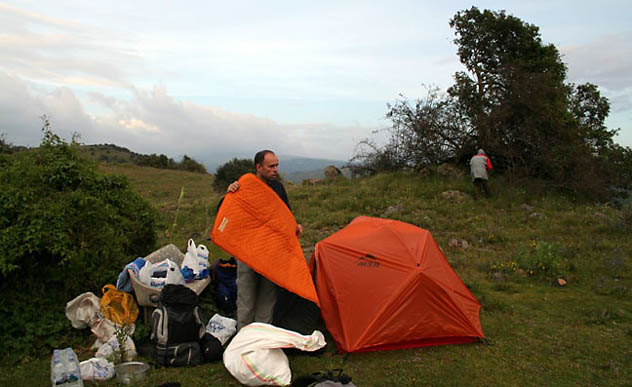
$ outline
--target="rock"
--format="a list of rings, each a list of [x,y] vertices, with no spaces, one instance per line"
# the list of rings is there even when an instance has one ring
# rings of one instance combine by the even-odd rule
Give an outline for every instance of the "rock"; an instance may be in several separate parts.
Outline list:
[[[466,198],[466,194],[463,192],[456,190],[448,190],[450,191],[445,191],[441,193],[441,195],[444,199],[449,200],[462,201]]]
[[[465,175],[465,173],[461,170],[455,166],[450,164],[444,163],[446,164],[442,164],[437,168],[437,172],[440,176],[449,177],[461,177]]]
[[[421,178],[422,177],[426,177],[431,175],[432,173],[432,172],[431,168],[427,167],[422,167],[418,172]]]
[[[503,282],[505,281],[505,277],[501,274],[503,273],[495,272],[492,275],[492,280],[498,282]]]
[[[302,185],[316,185],[321,182],[322,182],[322,179],[318,178],[314,178],[312,179],[305,179],[302,181]]]
[[[533,211],[534,209],[534,207],[529,205],[525,203],[523,203],[520,207],[520,209],[524,210],[528,212]]]
[[[449,246],[453,248],[460,248],[465,249],[469,248],[469,243],[465,240],[461,240],[454,238],[452,238],[449,242]]]
[[[534,219],[542,217],[542,215],[536,212],[534,212],[529,215],[529,218],[534,218]]]
[[[389,217],[387,216],[391,216],[395,214],[403,212],[406,209],[401,204],[397,204],[395,205],[390,206],[384,211],[383,215]]]
[[[340,176],[342,176],[342,172],[336,167],[334,165],[330,165],[325,168],[324,172],[327,179],[334,179]]]

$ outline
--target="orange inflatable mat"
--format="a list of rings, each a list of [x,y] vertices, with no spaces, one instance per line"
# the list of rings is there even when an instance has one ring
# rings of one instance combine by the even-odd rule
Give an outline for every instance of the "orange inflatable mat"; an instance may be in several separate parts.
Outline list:
[[[288,207],[267,184],[252,174],[245,174],[238,180],[240,187],[235,193],[227,193],[217,214],[211,234],[212,241],[218,246],[276,284],[301,297],[320,305],[314,284],[296,234],[297,223]]]

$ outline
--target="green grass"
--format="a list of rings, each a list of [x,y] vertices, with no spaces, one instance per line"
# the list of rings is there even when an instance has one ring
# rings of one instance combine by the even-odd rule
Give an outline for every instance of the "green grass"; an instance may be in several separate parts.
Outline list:
[[[493,198],[474,202],[470,195],[471,187],[468,177],[451,179],[435,177],[421,178],[411,174],[397,173],[355,180],[346,179],[314,186],[286,185],[295,215],[305,230],[300,239],[307,258],[312,252],[314,244],[342,228],[357,215],[396,218],[430,230],[455,270],[482,304],[481,325],[490,343],[445,346],[392,351],[338,355],[333,340],[326,334],[328,341],[327,351],[321,356],[289,356],[293,376],[341,367],[358,386],[398,386],[443,385],[451,386],[632,385],[632,242],[632,223],[626,211],[554,195],[534,196],[519,188],[511,188],[498,176],[490,182]],[[108,172],[125,174],[140,193],[151,201],[161,213],[158,246],[173,242],[183,251],[190,236],[209,247],[212,259],[227,257],[207,239],[220,196],[212,190],[212,175],[118,165],[103,166]],[[150,370],[145,386],[177,381],[184,385],[239,386],[220,362],[191,368]],[[50,357],[0,369],[0,385],[44,385],[49,383]],[[469,194],[462,202],[442,199],[441,193],[447,190],[459,190]],[[86,329],[84,346],[76,348],[82,360],[91,357],[91,339]],[[213,313],[213,305],[205,291],[202,299],[204,312]],[[449,246],[452,239],[468,241],[468,248]],[[184,195],[179,205],[176,227],[172,229],[180,192],[184,186]],[[569,282],[564,288],[552,284],[559,275]],[[503,270],[492,269],[502,263]],[[115,385],[113,381],[101,385]]]

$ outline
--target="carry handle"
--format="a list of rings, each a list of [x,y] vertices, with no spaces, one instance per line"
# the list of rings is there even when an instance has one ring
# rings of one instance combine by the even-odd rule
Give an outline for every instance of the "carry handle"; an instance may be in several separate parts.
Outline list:
[[[112,290],[116,290],[116,287],[114,285],[110,284],[107,284],[103,286],[102,290],[102,294],[105,294],[107,291]]]

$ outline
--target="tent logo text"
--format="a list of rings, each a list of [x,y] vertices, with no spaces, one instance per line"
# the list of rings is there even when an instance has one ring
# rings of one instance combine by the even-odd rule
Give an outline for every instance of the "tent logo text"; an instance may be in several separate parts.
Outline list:
[[[365,255],[359,258],[357,265],[362,267],[375,268],[380,267],[380,264],[373,255],[369,254],[365,254]]]

